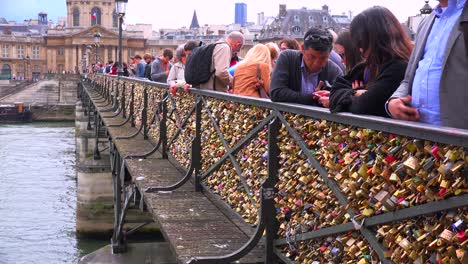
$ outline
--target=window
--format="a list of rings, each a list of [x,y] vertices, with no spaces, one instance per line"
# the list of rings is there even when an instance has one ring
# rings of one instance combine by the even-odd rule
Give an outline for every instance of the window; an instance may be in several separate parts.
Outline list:
[[[9,58],[9,46],[8,44],[4,44],[3,46],[2,44],[2,57],[7,58]]]
[[[24,72],[24,65],[25,64],[21,63],[19,64],[18,65],[17,75],[19,76],[22,76]]]
[[[1,69],[0,76],[0,80],[10,80],[11,78],[11,69],[10,65],[6,64],[3,64],[2,68]]]
[[[114,8],[113,15],[113,27],[116,28],[118,27],[118,15],[115,10]]]
[[[80,26],[79,19],[80,21],[80,12],[78,8],[76,6],[73,11],[73,26]]]
[[[91,10],[91,24],[92,26],[97,25],[101,25],[101,10],[98,8],[96,7]]]
[[[294,33],[299,33],[301,29],[299,26],[294,26],[293,25],[292,30]]]
[[[323,22],[326,23],[328,22],[328,17],[326,16],[323,17]]]
[[[152,48],[151,51],[151,55],[155,57],[157,56],[157,49],[156,48]]]
[[[295,15],[294,18],[294,22],[299,22],[300,20],[299,21],[299,16]]]
[[[41,66],[39,65],[35,65],[34,68],[34,70],[32,71],[37,72],[41,72]]]
[[[313,16],[309,16],[309,22],[311,23],[315,23],[315,20]]]
[[[40,47],[38,46],[33,46],[32,49],[32,59],[39,59],[40,57]]]
[[[62,47],[60,47],[57,51],[58,56],[64,56],[65,52],[64,54],[64,48]]]
[[[17,58],[23,58],[24,56],[24,46],[22,45],[18,45],[17,48]]]

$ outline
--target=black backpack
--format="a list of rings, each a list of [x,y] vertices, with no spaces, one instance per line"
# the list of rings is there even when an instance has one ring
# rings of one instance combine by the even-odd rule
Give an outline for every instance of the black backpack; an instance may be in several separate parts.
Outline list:
[[[203,45],[195,48],[190,54],[187,59],[185,69],[185,75],[184,73],[186,83],[190,84],[194,86],[198,86],[201,84],[208,82],[211,77],[215,73],[211,69],[213,51],[216,45],[221,43],[213,43],[215,44]]]

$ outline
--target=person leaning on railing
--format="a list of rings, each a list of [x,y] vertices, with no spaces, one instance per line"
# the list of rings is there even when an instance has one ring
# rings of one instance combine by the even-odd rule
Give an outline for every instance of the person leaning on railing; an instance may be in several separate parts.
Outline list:
[[[245,57],[238,65],[235,72],[233,82],[233,94],[262,98],[269,98],[268,96],[270,88],[271,56],[269,49],[266,45],[261,44],[257,44],[247,52]]]
[[[316,28],[308,30],[304,37],[304,43],[301,47],[301,51],[291,50],[285,50],[281,52],[274,70],[273,71],[270,89],[271,89],[271,100],[275,102],[287,102],[311,105],[320,105],[328,107],[328,91],[322,90],[328,83],[332,84],[338,76],[342,76],[343,72],[336,64],[329,60],[329,56],[332,49],[332,36],[328,31]]]
[[[176,62],[171,68],[168,75],[167,80],[168,85],[169,84],[170,88],[169,88],[171,93],[175,96],[177,91],[178,86],[179,87],[184,87],[186,83],[184,73],[185,75],[186,54],[184,49],[184,45],[181,45],[176,49],[175,54],[175,58]]]
[[[415,43],[415,48],[409,62],[405,77],[400,86],[387,102],[386,107],[389,113],[393,118],[412,121],[418,121],[438,125],[468,129],[468,7],[467,0],[439,0],[440,4],[435,8],[432,14],[423,21],[419,27]]]
[[[353,68],[346,76],[337,78],[330,92],[330,110],[332,113],[339,112],[349,112],[357,114],[363,114],[383,116],[387,116],[384,106],[386,102],[397,88],[403,79],[407,65],[412,49],[411,41],[396,17],[387,9],[387,8],[376,6],[364,11],[355,17],[350,25],[351,39],[354,45],[361,51],[364,61]]]

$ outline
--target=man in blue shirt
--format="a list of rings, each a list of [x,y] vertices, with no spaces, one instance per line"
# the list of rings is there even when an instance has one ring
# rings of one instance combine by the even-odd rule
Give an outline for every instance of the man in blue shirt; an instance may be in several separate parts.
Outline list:
[[[137,54],[137,55],[134,56],[135,59],[136,69],[135,77],[144,78],[145,76],[145,68],[146,64],[145,61],[143,61],[141,56]]]
[[[460,19],[463,12],[468,12],[468,8],[464,8],[467,0],[439,0],[439,4],[419,28],[414,50],[410,60],[404,80],[387,104],[387,110],[393,118],[412,121],[418,121],[439,126],[447,126],[463,128],[468,128],[468,91],[467,87],[468,59],[464,42],[464,37],[460,29]]]

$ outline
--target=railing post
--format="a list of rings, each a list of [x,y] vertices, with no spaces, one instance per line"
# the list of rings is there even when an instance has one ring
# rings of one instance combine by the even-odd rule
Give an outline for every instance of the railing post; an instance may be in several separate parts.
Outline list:
[[[114,98],[113,109],[114,113],[119,107],[119,103],[118,99],[119,95],[119,82],[118,79],[116,82],[116,86]]]
[[[93,156],[94,160],[100,160],[101,158],[99,149],[98,145],[99,143],[99,139],[100,121],[100,117],[98,113],[98,111],[96,108],[95,113],[95,143],[94,154]]]
[[[278,174],[280,166],[279,162],[280,150],[278,144],[278,137],[281,126],[281,122],[277,116],[270,123],[268,129],[268,177],[262,186],[262,206],[261,211],[263,215],[262,219],[265,221],[266,235],[265,263],[275,263],[274,244],[274,240],[277,239],[279,224],[276,217],[276,211],[274,197],[276,193],[276,188],[275,186],[278,180]]]
[[[163,98],[165,98],[162,102],[162,117],[160,123],[160,135],[162,147],[162,158],[164,159],[168,159],[167,148],[168,143],[167,136],[167,101],[169,97],[168,96],[168,90],[166,90],[164,95]]]
[[[91,109],[92,105],[91,100],[88,96],[88,119],[87,130],[91,130],[92,129],[91,124]]]
[[[88,114],[87,108],[88,106],[88,102],[89,104],[88,99],[89,97],[86,92],[83,92],[82,102],[84,103],[84,116],[87,116]]]
[[[121,182],[120,175],[125,168],[125,166],[122,166],[124,162],[117,151],[115,151],[114,160],[115,173],[112,176],[113,180],[114,202],[114,229],[113,236],[111,239],[111,246],[113,254],[122,253],[126,250],[125,244],[122,240],[121,234],[119,232],[120,216],[122,213],[122,186]]]
[[[146,141],[148,139],[147,122],[147,117],[148,99],[148,94],[147,87],[145,87],[143,94],[143,105],[142,116],[141,121],[142,119],[143,132],[143,136]]]
[[[123,112],[122,116],[124,120],[126,117],[126,108],[125,110],[126,104],[126,94],[125,96],[126,90],[126,83],[123,84],[122,95],[121,104],[122,114]]]
[[[134,94],[135,84],[133,84],[131,90],[131,96],[130,107],[129,111],[130,117],[131,127],[135,127],[134,109]]]
[[[203,101],[201,96],[198,96],[196,103],[195,120],[196,124],[195,137],[192,142],[193,146],[192,147],[192,161],[195,171],[195,192],[202,192],[201,181],[201,158],[202,160],[201,151],[201,129],[202,113]]]

